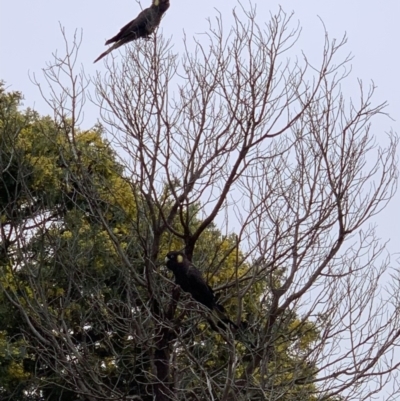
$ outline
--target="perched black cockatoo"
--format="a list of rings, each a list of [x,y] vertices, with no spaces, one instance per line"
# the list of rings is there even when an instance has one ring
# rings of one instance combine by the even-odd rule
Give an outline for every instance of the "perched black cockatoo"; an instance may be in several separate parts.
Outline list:
[[[169,0],[153,0],[151,6],[145,9],[133,20],[123,27],[117,35],[106,41],[105,46],[114,42],[116,43],[97,58],[94,62],[95,63],[117,48],[131,41],[141,38],[148,38],[153,33],[160,23],[162,16],[170,6]]]
[[[204,305],[212,311],[217,319],[217,326],[225,330],[228,325],[236,329],[239,327],[226,316],[223,306],[218,303],[211,287],[206,282],[202,276],[201,272],[187,259],[183,252],[177,251],[171,251],[166,256],[165,261],[167,268],[173,272],[176,284],[180,286],[183,291],[190,293],[195,300]],[[218,331],[213,320],[209,319],[210,324],[213,329]]]

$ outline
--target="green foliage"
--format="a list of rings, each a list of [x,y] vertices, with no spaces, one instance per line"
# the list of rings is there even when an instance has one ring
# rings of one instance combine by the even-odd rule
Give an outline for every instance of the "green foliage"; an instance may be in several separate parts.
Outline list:
[[[100,209],[112,228],[114,236],[125,250],[132,241],[127,224],[135,213],[133,198],[128,185],[121,175],[122,169],[115,160],[114,153],[106,142],[102,139],[100,130],[75,133],[74,141],[48,117],[42,117],[30,110],[18,111],[23,97],[18,93],[6,93],[1,86],[0,99],[0,133],[1,151],[0,212],[2,233],[0,266],[1,270],[0,283],[5,292],[1,296],[0,312],[1,350],[1,385],[2,397],[13,399],[35,398],[34,394],[28,395],[23,392],[41,388],[44,393],[55,394],[57,384],[48,388],[47,382],[57,383],[63,387],[69,387],[47,360],[42,360],[35,339],[26,334],[37,324],[57,338],[61,319],[74,333],[76,344],[89,338],[94,354],[102,352],[93,345],[107,329],[107,316],[104,310],[94,308],[93,297],[108,298],[113,290],[107,283],[126,280],[109,236],[93,215],[93,208]],[[90,334],[83,327],[94,319],[98,319],[99,327],[94,323]],[[94,364],[103,364],[95,356]],[[87,202],[89,193],[94,203]],[[64,399],[69,391],[63,389]]]
[[[192,370],[206,370],[215,376],[215,386],[223,385],[231,354],[224,335],[212,334],[204,318],[206,313],[183,294],[172,319],[168,321],[166,312],[171,302],[172,285],[146,263],[145,258],[152,234],[147,218],[160,219],[161,211],[155,212],[127,180],[113,150],[103,138],[100,128],[87,131],[65,130],[48,117],[42,117],[30,110],[20,111],[22,96],[18,93],[8,93],[0,86],[0,126],[2,178],[0,182],[1,255],[0,268],[0,398],[6,400],[75,400],[77,394],[83,391],[78,380],[83,381],[94,397],[120,395],[141,395],[143,401],[154,399],[151,394],[154,381],[154,352],[162,327],[169,327],[171,339],[179,337],[179,341],[168,343],[172,353],[174,377],[182,390],[201,397],[201,376],[193,377]],[[244,292],[252,267],[244,262],[234,236],[223,236],[216,227],[209,227],[198,241],[193,259],[212,286],[219,289],[218,294],[229,315],[238,321],[245,316],[247,320],[246,339],[235,341],[236,358],[244,365],[262,344],[260,334],[268,324],[268,284],[260,281],[252,284],[250,291]],[[284,317],[270,337],[268,372],[257,371],[252,380],[265,388],[278,389],[284,394],[281,400],[312,399],[313,385],[308,383],[315,373],[315,367],[307,361],[307,351],[319,334],[311,322],[301,320],[293,311]],[[166,230],[156,252],[161,259],[167,250],[181,248],[184,242]],[[196,206],[192,206],[192,227],[200,225]],[[165,190],[164,213],[170,208],[169,193]],[[237,379],[243,378],[244,367],[238,366]],[[265,305],[260,310],[258,299],[265,295]],[[171,225],[178,228],[180,224],[177,217]],[[303,378],[303,383],[294,385],[294,379]]]

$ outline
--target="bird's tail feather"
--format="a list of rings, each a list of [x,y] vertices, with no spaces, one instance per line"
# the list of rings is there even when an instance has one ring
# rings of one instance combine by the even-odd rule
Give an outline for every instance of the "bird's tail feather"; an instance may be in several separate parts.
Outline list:
[[[105,42],[105,45],[108,45],[118,40],[118,35],[115,35],[115,36],[111,38]]]
[[[232,320],[228,318],[222,305],[216,304],[213,309],[211,316],[212,316],[212,319],[210,319],[210,325],[212,329],[217,331],[219,330],[214,327],[216,326],[221,329],[226,330],[227,327],[231,327],[229,328],[236,330],[239,328]]]
[[[107,55],[112,51],[121,46],[123,44],[121,43],[116,43],[108,49],[99,56],[94,62],[95,63]]]

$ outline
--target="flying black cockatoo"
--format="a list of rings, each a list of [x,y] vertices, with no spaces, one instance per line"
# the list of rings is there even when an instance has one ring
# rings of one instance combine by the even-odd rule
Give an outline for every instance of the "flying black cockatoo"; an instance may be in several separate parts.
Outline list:
[[[190,293],[196,301],[204,305],[212,311],[217,319],[217,326],[225,330],[228,325],[236,329],[239,327],[226,316],[223,306],[218,303],[211,287],[206,282],[202,276],[201,272],[187,259],[183,252],[177,251],[171,251],[166,255],[165,262],[168,269],[172,271],[175,277],[175,283],[181,287],[183,291]],[[209,323],[214,330],[218,331],[214,322],[210,318]]]
[[[148,38],[153,33],[160,23],[162,17],[170,5],[169,0],[152,0],[152,5],[144,10],[133,20],[123,27],[117,35],[106,41],[105,45],[115,42],[110,48],[99,56],[94,62],[95,63],[115,49],[131,41],[141,38]]]

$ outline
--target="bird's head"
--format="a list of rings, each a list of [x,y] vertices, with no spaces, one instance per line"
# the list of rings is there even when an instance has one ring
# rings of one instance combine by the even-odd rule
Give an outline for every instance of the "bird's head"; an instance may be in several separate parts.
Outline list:
[[[173,270],[174,266],[183,264],[183,263],[186,258],[183,252],[179,251],[169,251],[165,258],[165,263],[167,267],[171,270]]]
[[[159,7],[160,10],[164,12],[168,9],[170,5],[169,0],[153,0],[153,6],[155,7]]]

